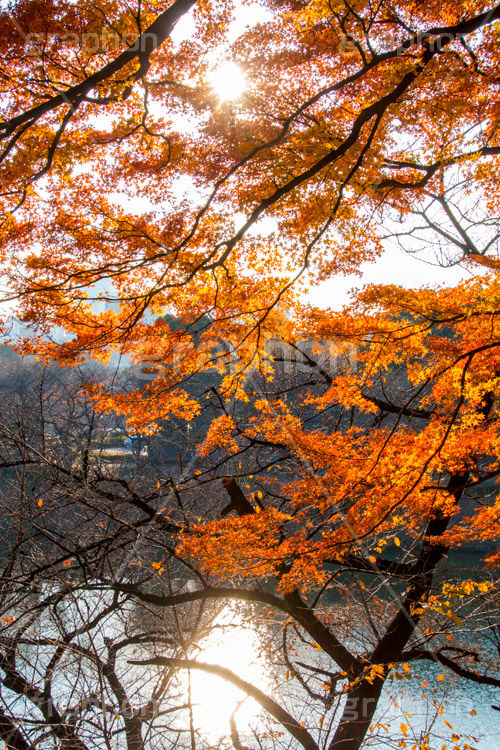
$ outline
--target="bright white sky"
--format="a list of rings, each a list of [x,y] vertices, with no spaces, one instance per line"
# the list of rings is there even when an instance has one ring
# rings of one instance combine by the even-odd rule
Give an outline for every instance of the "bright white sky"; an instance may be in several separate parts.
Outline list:
[[[407,254],[401,249],[394,247],[387,247],[380,259],[373,263],[363,263],[361,267],[362,276],[351,275],[343,277],[339,276],[333,277],[310,292],[310,300],[314,305],[325,308],[340,309],[351,301],[349,293],[351,289],[361,287],[365,284],[397,284],[408,288],[437,285],[454,286],[460,281],[471,277],[471,272],[457,265],[451,268],[442,268],[419,260]]]

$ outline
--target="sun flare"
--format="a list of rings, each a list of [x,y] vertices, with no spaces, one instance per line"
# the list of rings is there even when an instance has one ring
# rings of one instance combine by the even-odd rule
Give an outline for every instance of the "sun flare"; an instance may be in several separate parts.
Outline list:
[[[243,72],[237,64],[231,61],[225,61],[210,75],[210,82],[213,89],[219,97],[221,101],[234,101],[241,97],[246,87],[246,80]]]
[[[197,661],[218,665],[229,669],[239,676],[265,692],[269,685],[269,680],[264,659],[259,648],[257,633],[236,614],[226,608],[217,619],[213,633],[201,644],[196,656]],[[195,723],[203,733],[211,737],[221,737],[229,734],[229,724],[231,715],[239,705],[236,719],[238,726],[243,732],[260,711],[259,705],[234,686],[221,678],[196,670],[191,670],[189,677],[189,686]],[[186,688],[188,680],[186,676]]]

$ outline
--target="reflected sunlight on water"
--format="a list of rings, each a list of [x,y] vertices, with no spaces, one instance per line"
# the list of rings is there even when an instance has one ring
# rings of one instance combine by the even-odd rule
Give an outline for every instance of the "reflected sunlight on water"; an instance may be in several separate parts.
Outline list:
[[[256,687],[265,692],[269,689],[270,683],[266,661],[256,628],[236,611],[226,607],[215,620],[213,631],[190,656],[198,661],[221,666],[231,670],[239,677],[251,683]],[[258,704],[233,685],[219,677],[195,670],[181,676],[186,693],[191,692],[194,724],[204,734],[211,738],[226,736],[230,733],[229,725],[231,715],[239,705],[236,716],[238,729],[245,732],[258,715],[261,709]]]

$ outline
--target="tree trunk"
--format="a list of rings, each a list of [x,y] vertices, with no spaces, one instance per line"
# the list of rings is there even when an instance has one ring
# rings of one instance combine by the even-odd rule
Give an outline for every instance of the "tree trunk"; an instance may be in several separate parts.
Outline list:
[[[330,744],[328,750],[358,750],[361,746],[372,721],[385,680],[381,678],[375,678],[372,684],[364,679],[355,684],[347,693],[346,701],[341,719]]]

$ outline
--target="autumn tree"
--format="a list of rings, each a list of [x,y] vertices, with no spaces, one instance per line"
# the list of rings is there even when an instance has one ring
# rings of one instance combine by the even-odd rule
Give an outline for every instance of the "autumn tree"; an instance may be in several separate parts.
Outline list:
[[[479,598],[494,611],[496,589],[491,579],[436,581],[434,576],[453,547],[481,541],[492,570],[498,564],[498,424],[496,403],[500,377],[496,323],[498,291],[498,24],[500,7],[485,3],[268,2],[245,28],[246,5],[178,0],[166,8],[162,3],[13,3],[3,14],[1,169],[3,218],[1,235],[6,298],[34,334],[14,343],[21,353],[75,367],[92,358],[106,363],[113,352],[130,357],[150,376],[133,389],[118,387],[111,377],[85,387],[96,414],[127,420],[128,429],[142,435],[168,430],[169,421],[204,424],[197,451],[178,477],[149,476],[140,488],[122,479],[55,466],[62,501],[77,485],[80,500],[134,507],[147,550],[159,542],[193,582],[191,590],[172,591],[157,572],[169,567],[145,552],[148,573],[117,580],[110,569],[138,543],[134,531],[115,531],[121,541],[110,549],[106,535],[84,543],[113,561],[86,573],[73,539],[64,557],[50,552],[51,575],[72,560],[76,588],[91,585],[164,610],[195,602],[233,600],[256,603],[282,614],[285,626],[325,656],[298,668],[286,637],[281,654],[302,689],[324,709],[316,726],[304,726],[273,699],[240,682],[302,747],[355,750],[371,735],[382,690],[412,672],[412,663],[429,662],[476,684],[500,686],[489,649],[463,647],[461,607],[470,614]],[[385,236],[397,236],[409,252],[437,242],[442,263],[465,263],[473,275],[455,288],[412,289],[367,286],[342,313],[314,307],[314,286],[380,256]],[[210,78],[221,58],[236,61],[247,83],[239,98],[229,104]],[[134,659],[145,669],[206,670],[187,653]],[[328,595],[346,590],[366,629],[337,622]],[[497,625],[492,614],[484,614],[469,627],[493,635]],[[334,343],[336,368],[329,368],[319,341]],[[21,589],[41,573],[34,567],[18,579]],[[68,332],[63,344],[50,339],[54,325]],[[241,746],[234,717],[230,732],[235,748]],[[278,360],[295,361],[285,379]],[[274,356],[270,342],[280,340],[285,354]],[[238,676],[219,669],[220,675],[237,684]],[[422,748],[432,742],[424,732],[417,740]],[[355,349],[355,366],[341,358]],[[401,747],[411,723],[402,722]],[[206,371],[217,376],[201,388]],[[4,670],[6,689],[15,678]]]

